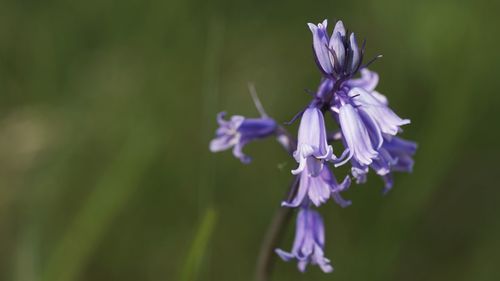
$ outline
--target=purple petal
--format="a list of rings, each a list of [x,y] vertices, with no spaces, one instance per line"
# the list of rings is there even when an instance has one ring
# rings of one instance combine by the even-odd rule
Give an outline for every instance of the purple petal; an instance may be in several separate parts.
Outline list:
[[[358,106],[360,110],[366,113],[375,120],[375,121],[379,126],[381,131],[386,134],[395,135],[400,131],[399,127],[410,123],[410,120],[406,119],[402,119],[393,112],[389,107],[382,103],[370,93],[366,91],[361,88],[354,88],[349,91],[349,96],[353,98],[354,103]]]
[[[233,149],[233,155],[241,161],[242,163],[247,164],[251,162],[251,157],[248,156],[243,153],[242,150],[244,146],[247,143],[241,141],[236,143]]]
[[[237,139],[236,137],[225,135],[220,136],[214,139],[210,142],[209,148],[211,152],[217,152],[229,149],[231,147],[236,144],[238,140]]]
[[[328,200],[330,196],[330,192],[331,188],[329,182],[326,181],[320,176],[315,177],[305,176],[308,177],[308,186],[309,184],[308,191],[308,196],[312,203],[316,206],[320,206],[320,205]],[[323,170],[329,169],[325,167],[325,169]]]
[[[281,205],[285,207],[298,207],[304,200],[305,196],[308,192],[309,186],[309,177],[306,173],[302,173],[300,176],[299,186],[296,194],[291,202],[288,202],[284,201]]]
[[[277,127],[276,123],[273,119],[267,118],[248,118],[243,121],[238,125],[237,129],[242,135],[251,139],[256,139],[266,137],[274,133]],[[237,118],[234,124],[238,124],[239,120]]]
[[[298,168],[292,170],[292,174],[297,174],[303,171],[308,165],[308,170],[311,175],[316,176],[322,168],[323,161],[328,161],[333,159],[333,149],[327,142],[326,132],[323,115],[320,110],[314,107],[310,107],[303,112],[299,128],[297,149],[294,153],[294,157],[299,164]]]
[[[275,249],[275,253],[279,255],[281,259],[285,261],[289,261],[295,258],[295,256],[291,253],[284,251],[280,249]]]
[[[323,23],[319,23],[317,26],[308,22],[308,25],[313,35],[313,47],[315,56],[317,61],[324,72],[328,74],[334,72],[330,61],[328,47],[327,48],[329,39],[326,28],[327,28],[327,23],[326,19]]]
[[[373,96],[375,98],[381,103],[387,106],[388,104],[388,100],[386,96],[376,91],[372,91],[371,93]]]
[[[364,165],[362,165],[353,159],[351,161],[352,165],[351,172],[352,176],[356,179],[356,183],[359,184],[365,183],[368,171],[369,171],[368,166]]]
[[[378,83],[379,79],[379,77],[377,73],[369,70],[365,68],[364,68],[360,70],[361,74],[361,78],[355,79],[351,79],[346,82],[346,85],[350,87],[351,88],[358,87],[362,88],[367,91],[370,92],[374,91]]]
[[[345,37],[346,33],[346,29],[345,28],[342,21],[338,20],[340,21],[337,21],[335,26],[334,29],[333,34],[338,33],[343,37]]]
[[[360,164],[367,165],[371,164],[373,158],[375,158],[378,154],[373,148],[368,131],[362,119],[354,107],[350,104],[344,104],[339,111],[339,118],[340,124],[345,141],[350,151],[350,156],[345,160],[349,160],[353,156]]]
[[[333,50],[339,65],[341,67],[344,65],[346,53],[343,41],[343,37],[340,33],[336,32],[334,32],[331,39],[330,38],[329,47],[332,51]],[[336,62],[333,60],[333,56],[334,55],[330,54],[332,62]]]
[[[409,155],[413,155],[416,151],[417,147],[417,143],[397,137],[391,136],[386,136],[386,139],[384,143],[384,147],[391,152],[409,154]]]
[[[318,246],[316,246],[315,249],[314,257],[315,263],[319,265],[321,269],[324,273],[329,273],[333,271],[333,267],[329,264],[330,262],[330,260],[324,257],[324,253],[322,249]]]
[[[306,270],[306,269],[308,262],[306,261],[299,261],[297,265],[299,270],[300,271],[304,273]]]
[[[352,56],[350,62],[350,68],[349,70],[351,73],[355,71],[358,67],[360,59],[360,53],[356,39],[354,33],[351,33],[350,38],[350,45],[352,52]]]

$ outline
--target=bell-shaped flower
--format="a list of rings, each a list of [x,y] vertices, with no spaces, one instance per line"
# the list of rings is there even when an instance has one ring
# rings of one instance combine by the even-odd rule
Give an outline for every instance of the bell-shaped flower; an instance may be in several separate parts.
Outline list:
[[[405,140],[401,138],[385,134],[383,136],[384,140],[383,145],[379,148],[377,157],[373,159],[372,163],[368,166],[362,165],[353,159],[351,161],[352,167],[351,172],[357,183],[364,183],[366,180],[366,176],[368,172],[368,167],[375,171],[384,181],[385,185],[384,192],[386,192],[392,188],[393,184],[393,179],[392,174],[395,172],[412,172],[414,162],[413,157],[417,148],[417,144],[412,141]]]
[[[319,266],[323,272],[328,273],[333,271],[333,267],[330,264],[330,260],[325,257],[324,254],[325,238],[323,221],[319,213],[308,208],[301,208],[297,216],[295,238],[291,252],[287,252],[280,249],[275,250],[278,255],[285,261],[289,261],[295,259],[298,261],[298,268],[301,272],[305,272],[307,265],[310,264]]]
[[[294,170],[292,170],[292,174],[296,175],[304,171],[309,175],[316,177],[323,170],[324,161],[334,160],[333,149],[327,142],[327,135],[325,127],[324,118],[322,112],[317,108],[313,107],[309,107],[303,113],[299,127],[297,149],[293,154],[294,157],[299,164],[299,166]]]
[[[225,120],[225,112],[220,112],[217,117],[217,121],[220,127],[216,130],[216,136],[210,143],[209,149],[213,152],[217,152],[226,150],[232,147],[234,156],[240,159],[244,163],[249,163],[252,159],[243,153],[242,148],[248,143],[254,140],[265,138],[269,136],[274,135],[278,127],[275,121],[270,118],[247,118],[237,115],[231,117],[230,120]]]
[[[330,169],[325,165],[319,175],[315,177],[311,176],[305,171],[300,174],[299,184],[297,192],[290,202],[283,202],[281,206],[290,207],[296,207],[307,204],[308,202],[312,202],[315,206],[319,206],[327,201],[330,197],[334,199],[334,201],[342,207],[350,206],[351,202],[342,198],[340,193],[348,189],[351,182],[349,176],[346,176],[344,180],[339,184]]]
[[[400,126],[411,123],[409,119],[403,119],[396,115],[388,106],[387,99],[381,98],[381,94],[375,95],[361,88],[357,87],[351,89],[348,94],[359,111],[366,113],[368,115],[376,122],[382,133],[383,133],[395,136],[400,130]]]
[[[380,158],[375,160],[370,167],[379,175],[382,176],[385,183],[385,193],[393,187],[392,172],[403,172],[412,173],[414,163],[413,156],[417,150],[417,145],[415,142],[402,139],[398,137],[388,135],[384,135],[384,143],[380,150]]]
[[[368,165],[372,163],[373,159],[379,155],[377,151],[382,144],[382,136],[379,127],[371,117],[371,116],[355,108],[351,103],[347,102],[340,106],[338,110],[338,118],[342,133],[343,138],[346,148],[341,157],[337,161],[336,166],[342,165],[353,158],[361,165]]]

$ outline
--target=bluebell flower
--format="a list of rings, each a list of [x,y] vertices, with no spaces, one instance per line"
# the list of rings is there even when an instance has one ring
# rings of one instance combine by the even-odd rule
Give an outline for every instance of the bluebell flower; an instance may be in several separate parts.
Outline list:
[[[340,91],[336,95],[331,110],[338,113],[338,119],[342,132],[344,138],[344,142],[347,147],[342,156],[338,161],[337,166],[342,165],[352,158],[354,158],[354,162],[364,166],[370,165],[377,157],[382,158],[379,151],[383,144],[383,135],[389,135],[393,136],[397,134],[401,131],[400,127],[410,123],[410,120],[401,118],[397,115],[389,108],[387,98],[381,94],[374,90],[378,82],[378,75],[371,71],[364,69],[361,72],[361,78],[348,80]]]
[[[294,157],[299,164],[299,166],[294,170],[292,170],[292,174],[297,175],[305,170],[310,175],[314,177],[318,175],[323,170],[324,161],[334,160],[333,149],[327,142],[327,137],[325,127],[323,114],[317,107],[309,107],[304,112],[302,116],[299,128],[297,149],[293,154]]]
[[[342,21],[337,21],[331,36],[328,35],[327,26],[327,19],[316,25],[309,23],[308,24],[313,36],[313,49],[316,62],[319,68],[325,75],[333,78],[340,79],[351,76],[359,70],[362,59],[362,50],[359,49],[354,33],[351,33],[348,37]]]
[[[285,261],[289,261],[295,259],[298,261],[298,267],[301,272],[305,272],[306,268],[308,264],[317,265],[326,273],[332,272],[333,268],[330,264],[330,260],[324,256],[324,247],[325,243],[324,234],[324,228],[323,221],[319,213],[308,208],[301,208],[297,216],[295,238],[291,252],[286,252],[280,249],[275,250],[278,255]]]
[[[318,176],[314,177],[305,172],[300,173],[299,186],[297,191],[291,202],[283,202],[281,206],[292,207],[296,207],[307,204],[308,202],[312,202],[315,206],[319,206],[327,201],[330,197],[334,199],[334,201],[342,207],[346,207],[351,204],[351,202],[342,198],[340,193],[348,189],[351,182],[349,176],[346,176],[343,181],[339,184],[330,169],[325,165]]]
[[[220,127],[216,130],[216,136],[210,143],[210,150],[213,152],[217,152],[233,148],[233,152],[234,156],[240,159],[244,163],[249,163],[252,159],[243,153],[242,148],[248,143],[254,140],[261,139],[275,134],[278,127],[275,121],[270,118],[247,118],[237,115],[231,117],[229,121],[225,120],[225,112],[220,112],[217,117],[217,121]]]
[[[376,171],[376,173],[382,177],[385,183],[384,191],[387,192],[392,188],[393,184],[392,172],[405,172],[409,173],[412,172],[414,163],[413,156],[416,152],[417,146],[416,142],[405,140],[396,136],[384,135],[384,143],[380,150],[380,157],[372,163],[371,168]]]
[[[380,94],[374,95],[373,92],[369,92],[362,88],[357,87],[350,90],[348,94],[352,99],[353,103],[358,109],[358,110],[363,112],[370,116],[376,122],[382,133],[390,135],[396,135],[400,130],[400,126],[402,126],[410,123],[410,119],[403,119],[396,115],[389,107],[387,103],[387,99]]]
[[[285,207],[298,208],[295,237],[292,249],[289,253],[277,248],[276,253],[285,261],[296,260],[300,271],[304,272],[309,264],[317,265],[325,272],[334,271],[329,261],[324,255],[324,246],[325,242],[323,221],[319,213],[310,208],[314,206],[319,207],[331,198],[343,208],[352,203],[342,198],[341,193],[349,188],[352,179],[348,175],[339,183],[328,165],[330,161],[337,167],[346,163],[351,163],[351,174],[356,183],[365,183],[370,169],[385,180],[385,193],[393,187],[393,173],[398,172],[411,172],[414,164],[413,156],[417,147],[417,143],[399,138],[403,125],[409,124],[410,120],[399,117],[389,106],[388,99],[376,90],[379,79],[378,74],[366,68],[379,56],[363,64],[365,41],[360,48],[354,34],[348,32],[341,21],[337,21],[331,35],[327,29],[328,22],[325,20],[317,25],[307,23],[312,33],[314,59],[322,74],[319,87],[306,109],[295,116],[290,123],[301,117],[297,140],[267,115],[256,95],[254,87],[250,85],[250,92],[261,118],[249,119],[242,116],[233,116],[228,120],[224,119],[224,113],[220,113],[217,118],[219,125],[215,139],[210,142],[210,150],[214,152],[232,148],[235,156],[247,164],[251,159],[242,152],[243,147],[251,141],[267,137],[274,136],[298,164],[297,168],[291,171],[297,177],[288,194],[288,199],[281,204]],[[339,127],[327,133],[324,116],[328,112]],[[329,142],[338,142],[344,144],[344,150],[340,157],[336,157]]]
[[[339,166],[345,163],[353,157],[358,162],[363,165],[367,165],[371,164],[374,158],[378,156],[377,150],[382,144],[382,138],[380,130],[371,116],[357,109],[354,105],[347,101],[340,106],[338,116],[344,142],[347,147],[335,166]]]
[[[369,169],[370,168],[375,171],[377,175],[381,176],[385,183],[384,192],[389,191],[393,185],[393,178],[392,176],[393,172],[405,172],[409,173],[412,172],[414,163],[413,156],[416,152],[417,146],[416,142],[405,140],[395,136],[384,134],[384,141],[382,146],[379,150],[379,154],[369,166],[364,166],[355,161],[356,160],[351,161],[352,165],[352,174],[356,180],[357,183],[364,183],[366,180],[366,175]]]

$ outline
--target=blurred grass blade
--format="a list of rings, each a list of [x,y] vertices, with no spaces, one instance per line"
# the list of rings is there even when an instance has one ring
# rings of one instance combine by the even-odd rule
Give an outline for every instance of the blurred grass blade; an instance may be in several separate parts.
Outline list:
[[[216,213],[213,208],[208,208],[200,224],[196,234],[181,271],[179,281],[193,281],[198,279],[202,264],[203,259],[207,251],[208,247],[208,243],[212,235],[216,222]]]
[[[110,166],[109,170],[96,185],[93,192],[83,204],[80,210],[63,235],[59,243],[54,248],[43,270],[42,280],[51,281],[68,281],[75,280],[88,262],[89,257],[117,214],[124,208],[126,203],[138,186],[141,178],[147,170],[154,156],[158,146],[150,130],[139,125],[129,133],[128,139],[124,146]]]

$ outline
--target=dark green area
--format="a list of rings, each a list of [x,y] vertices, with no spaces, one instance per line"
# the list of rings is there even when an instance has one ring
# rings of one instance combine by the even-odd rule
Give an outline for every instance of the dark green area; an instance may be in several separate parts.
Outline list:
[[[224,109],[230,114],[258,116],[247,89],[247,82],[254,82],[267,112],[281,122],[289,120],[310,98],[302,89],[315,89],[320,77],[312,58],[311,35],[305,23],[340,19],[361,38],[367,38],[367,56],[385,55],[371,67],[382,76],[378,90],[387,96],[398,115],[412,119],[403,136],[419,141],[414,174],[396,175],[394,191],[381,197],[382,180],[372,175],[368,184],[354,186],[345,196],[355,203],[345,210],[331,203],[321,209],[327,225],[326,253],[337,270],[327,276],[312,266],[307,274],[300,274],[293,263],[278,262],[273,280],[500,280],[500,235],[499,142],[500,70],[498,1],[406,1],[388,0],[366,1],[167,1],[41,1],[0,1],[0,280],[28,281],[117,280],[251,280],[260,242],[289,182],[295,164],[273,140],[253,143],[245,151],[255,159],[251,165],[241,165],[229,152],[212,155],[207,148],[216,125],[215,114]],[[291,224],[282,248],[290,249],[294,231]],[[335,171],[338,178],[345,176],[345,167]]]

